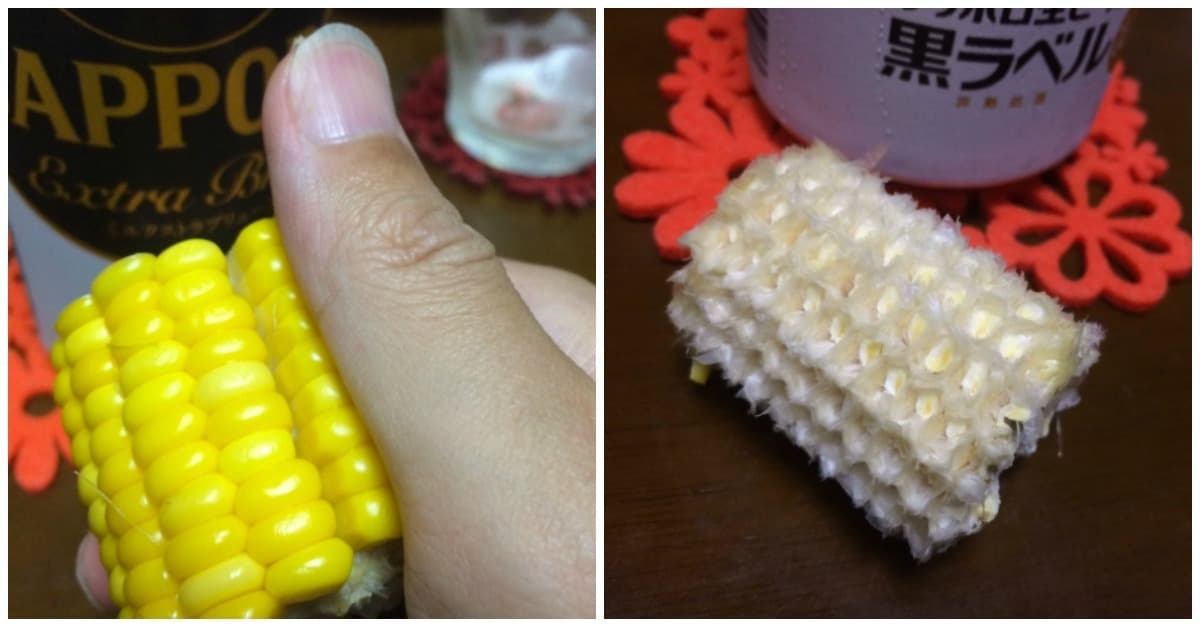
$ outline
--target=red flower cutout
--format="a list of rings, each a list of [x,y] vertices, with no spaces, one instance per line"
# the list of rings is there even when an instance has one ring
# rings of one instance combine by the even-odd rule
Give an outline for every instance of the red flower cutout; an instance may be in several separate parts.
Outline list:
[[[1121,308],[1137,311],[1147,310],[1164,298],[1169,278],[1186,275],[1191,269],[1191,237],[1177,228],[1182,213],[1178,201],[1162,188],[1135,181],[1122,164],[1086,154],[1057,170],[1056,174],[1065,189],[1065,196],[1047,183],[1036,180],[985,193],[984,204],[992,218],[986,229],[987,243],[1015,267],[1031,270],[1040,285],[1068,306],[1085,306],[1102,296]],[[1081,248],[1084,266],[1081,277],[1073,278],[1065,275],[1061,264],[1074,246]],[[1110,189],[1094,206],[1089,200],[1089,182],[1105,183]],[[1029,238],[1043,238],[1033,243]]]
[[[667,37],[676,47],[689,53],[692,57],[702,61],[725,60],[744,54],[747,48],[747,38],[745,26],[745,9],[725,9],[715,8],[705,11],[702,16],[685,15],[669,20],[667,27]]]
[[[749,66],[744,55],[732,59],[712,60],[705,62],[689,57],[677,59],[675,73],[665,75],[659,79],[660,90],[669,100],[693,100],[703,103],[710,100],[722,113],[727,112],[737,100],[751,92],[753,88],[749,72]]]
[[[1143,142],[1130,149],[1125,149],[1113,144],[1106,144],[1098,146],[1090,142],[1085,142],[1078,151],[1082,155],[1095,153],[1100,158],[1118,163],[1125,167],[1135,181],[1144,182],[1149,182],[1162,176],[1168,168],[1168,162],[1157,151],[1157,145],[1153,142]]]
[[[43,491],[54,481],[59,464],[59,455],[71,462],[70,444],[62,425],[60,411],[51,401],[55,373],[37,334],[35,323],[13,249],[10,235],[9,250],[9,368],[8,397],[9,462],[19,488],[34,493]],[[28,407],[31,401],[39,398],[49,406],[45,413],[33,414]]]
[[[1147,115],[1137,108],[1140,87],[1137,81],[1124,75],[1124,63],[1117,63],[1087,138],[1100,144],[1113,144],[1124,149],[1132,149],[1136,143],[1140,132],[1147,119]]]
[[[688,258],[689,251],[677,243],[678,238],[708,216],[716,205],[716,197],[727,185],[733,175],[759,156],[778,151],[782,146],[772,140],[773,123],[770,117],[755,99],[741,99],[731,106],[728,125],[716,112],[694,101],[682,101],[671,108],[669,115],[671,125],[678,136],[656,131],[640,131],[627,136],[623,143],[623,150],[630,165],[639,170],[624,178],[614,189],[614,197],[623,214],[638,218],[657,218],[653,237],[663,258],[680,260]]]
[[[985,233],[980,229],[976,227],[967,225],[961,225],[960,228],[969,245],[974,248],[990,250]]]

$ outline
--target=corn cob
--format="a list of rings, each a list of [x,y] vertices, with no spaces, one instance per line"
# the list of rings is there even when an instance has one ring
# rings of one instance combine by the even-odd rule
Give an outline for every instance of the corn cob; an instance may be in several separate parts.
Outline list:
[[[188,239],[157,255],[139,254],[119,260],[95,278],[91,292],[65,309],[56,327],[63,338],[51,352],[59,373],[54,396],[62,405],[80,472],[80,497],[89,508],[89,525],[101,540],[101,559],[110,573],[111,594],[123,617],[274,617],[299,607],[304,614],[338,615],[388,600],[396,574],[392,562],[401,530],[399,514],[379,458],[340,382],[294,284],[272,220],[264,220],[247,227],[235,245],[233,268],[212,242]],[[251,303],[271,303],[257,319]]]
[[[1048,296],[1029,291],[1019,276],[1005,272],[1001,261],[990,253],[969,248],[954,223],[918,209],[911,197],[887,195],[879,179],[820,144],[757,160],[720,196],[715,213],[680,240],[692,250],[692,261],[671,278],[675,291],[667,313],[686,338],[694,357],[693,380],[704,381],[707,366],[714,363],[754,406],[765,406],[777,427],[818,462],[822,476],[835,478],[880,532],[905,537],[915,558],[922,561],[993,519],[999,508],[999,475],[1019,455],[1031,454],[1056,413],[1078,403],[1077,385],[1097,358],[1102,331],[1096,324],[1078,324]]]

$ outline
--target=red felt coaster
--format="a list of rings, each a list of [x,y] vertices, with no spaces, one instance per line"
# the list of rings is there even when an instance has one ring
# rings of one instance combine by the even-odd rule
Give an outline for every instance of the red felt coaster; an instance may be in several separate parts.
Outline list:
[[[1149,310],[1165,296],[1169,279],[1185,276],[1191,269],[1191,237],[1178,229],[1182,208],[1173,196],[1161,188],[1134,179],[1134,169],[1124,162],[1104,158],[1096,147],[1082,148],[1075,159],[1051,172],[1052,182],[1038,180],[984,192],[984,205],[990,216],[986,229],[987,244],[1013,266],[1030,271],[1039,286],[1068,306],[1085,306],[1102,295],[1116,306],[1133,311]],[[1082,253],[1082,268],[1069,277],[1064,269],[1073,248]],[[1094,203],[1089,198],[1089,184],[1107,186],[1107,192]]]
[[[37,334],[37,328],[14,252],[10,234],[9,249],[9,349],[8,412],[9,462],[17,484],[24,491],[34,493],[43,491],[52,483],[57,472],[60,456],[71,462],[70,443],[62,426],[60,410],[51,402],[55,372]],[[46,408],[40,413],[33,412],[38,404]]]
[[[427,70],[414,78],[400,100],[398,110],[399,117],[415,148],[423,157],[447,169],[452,175],[475,186],[481,186],[491,181],[498,182],[511,193],[524,196],[539,197],[550,206],[582,208],[592,206],[595,200],[595,163],[575,173],[557,177],[530,177],[500,171],[490,167],[471,156],[455,142],[446,125],[444,116],[447,90],[447,71],[444,56],[435,58]]]
[[[1010,267],[1030,272],[1039,287],[1071,306],[1084,306],[1102,297],[1118,307],[1136,311],[1150,308],[1164,297],[1168,280],[1190,272],[1190,236],[1179,229],[1180,208],[1173,195],[1152,183],[1168,168],[1154,143],[1138,140],[1148,118],[1138,107],[1139,85],[1117,64],[1090,132],[1074,155],[1042,176],[994,189],[942,190],[888,182],[888,191],[909,193],[923,206],[965,221],[963,232],[972,246],[997,251]],[[633,170],[613,191],[620,211],[631,218],[655,218],[653,237],[662,258],[687,260],[689,253],[677,240],[715,209],[717,194],[752,160],[798,141],[781,129],[756,99],[749,76],[743,9],[711,9],[697,15],[683,15],[668,22],[667,39],[683,53],[672,72],[660,78],[659,86],[666,99],[675,101],[668,114],[672,132],[638,131],[624,138],[623,151]],[[1082,247],[1082,269],[1065,274],[1062,268],[1073,247]],[[1108,187],[1099,202],[1089,202],[1087,181],[1100,180]],[[983,210],[975,216],[969,208],[978,205]]]

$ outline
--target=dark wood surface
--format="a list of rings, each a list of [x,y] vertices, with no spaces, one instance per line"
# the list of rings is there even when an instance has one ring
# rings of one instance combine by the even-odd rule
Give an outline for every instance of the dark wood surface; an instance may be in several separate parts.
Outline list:
[[[662,34],[670,12],[606,10],[605,143],[606,164],[605,261],[605,616],[1182,616],[1190,614],[1191,408],[1191,278],[1173,283],[1163,304],[1139,316],[1099,304],[1076,312],[1108,329],[1102,357],[1083,387],[1083,404],[1065,414],[1061,458],[1052,435],[1035,455],[1017,463],[1002,479],[1002,507],[996,521],[925,565],[913,564],[902,541],[882,540],[836,483],[822,480],[803,452],[771,429],[769,419],[752,417],[747,406],[716,376],[703,388],[688,383],[688,361],[664,312],[669,296],[665,280],[677,266],[656,257],[649,223],[627,220],[615,211],[610,190],[629,170],[620,150],[621,138],[636,129],[666,129],[666,106],[655,84],[676,57]],[[1171,169],[1160,183],[1176,195],[1185,209],[1185,229],[1190,231],[1191,114],[1190,15],[1184,11],[1141,11],[1125,52],[1129,72],[1142,81],[1142,103],[1151,120],[1143,133],[1170,159]]]
[[[24,494],[9,478],[9,578],[8,582],[9,616],[79,618],[98,616],[80,593],[73,572],[76,548],[86,531],[86,513],[76,495],[76,478],[64,464],[50,490],[38,495]],[[496,184],[478,188],[463,183],[435,165],[429,164],[430,176],[447,197],[462,211],[467,222],[493,241],[500,255],[560,267],[595,281],[596,210],[548,210],[540,201],[514,197]],[[333,12],[332,20],[353,23],[373,38],[388,62],[394,91],[401,91],[409,78],[424,70],[432,58],[444,51],[440,11],[405,11]]]

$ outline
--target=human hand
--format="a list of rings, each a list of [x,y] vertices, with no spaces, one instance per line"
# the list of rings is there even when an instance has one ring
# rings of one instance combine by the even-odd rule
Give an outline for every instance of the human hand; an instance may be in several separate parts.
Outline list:
[[[264,135],[278,222],[297,280],[331,352],[386,465],[404,516],[404,580],[407,612],[412,616],[593,616],[595,609],[595,545],[594,286],[563,271],[499,259],[490,243],[470,227],[432,184],[397,121],[382,56],[357,29],[336,24],[324,27],[293,48],[273,74],[263,104]],[[92,537],[81,545],[76,573],[94,603],[104,603],[108,595]]]

